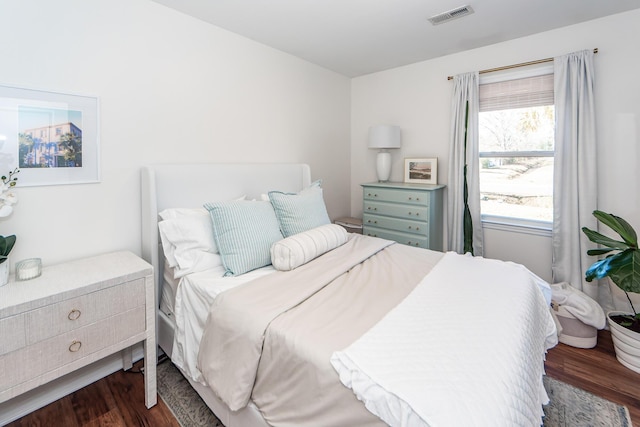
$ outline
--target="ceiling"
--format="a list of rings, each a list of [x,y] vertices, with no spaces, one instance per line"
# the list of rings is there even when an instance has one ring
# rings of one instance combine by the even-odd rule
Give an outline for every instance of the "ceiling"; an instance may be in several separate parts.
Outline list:
[[[354,77],[488,45],[633,9],[640,8],[639,0],[538,0],[530,1],[498,0],[471,0],[467,3],[449,0],[153,0],[159,3],[263,44],[296,56],[349,77]],[[465,5],[471,6],[475,13],[434,26],[428,21],[430,17]]]

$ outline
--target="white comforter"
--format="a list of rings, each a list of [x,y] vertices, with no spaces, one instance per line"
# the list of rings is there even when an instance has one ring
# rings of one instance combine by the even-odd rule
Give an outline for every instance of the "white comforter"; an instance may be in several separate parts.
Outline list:
[[[448,253],[442,259],[407,298],[364,335],[346,349],[333,353],[331,361],[343,384],[351,389],[370,411],[392,426],[532,426],[541,424],[542,406],[549,401],[542,383],[545,351],[557,344],[556,329],[548,308],[549,285],[520,265]]]

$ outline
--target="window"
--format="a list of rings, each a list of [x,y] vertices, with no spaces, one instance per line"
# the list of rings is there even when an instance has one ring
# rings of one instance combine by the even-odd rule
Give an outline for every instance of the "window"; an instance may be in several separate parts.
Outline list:
[[[483,222],[500,223],[550,229],[553,210],[554,114],[553,75],[546,68],[544,74],[518,78],[508,77],[488,82],[480,80],[479,144],[481,210]]]

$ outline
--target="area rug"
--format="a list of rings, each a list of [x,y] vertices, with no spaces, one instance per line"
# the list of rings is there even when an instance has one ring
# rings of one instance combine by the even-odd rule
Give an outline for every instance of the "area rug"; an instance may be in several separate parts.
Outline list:
[[[578,427],[591,426],[614,427],[631,427],[631,423],[627,408],[616,404],[557,380],[545,377],[545,387],[552,402],[544,407],[545,416],[543,425],[547,427]],[[162,399],[170,409],[182,427],[225,427],[218,418],[213,414],[179,371],[170,361],[167,360],[158,365],[157,373],[158,393]]]

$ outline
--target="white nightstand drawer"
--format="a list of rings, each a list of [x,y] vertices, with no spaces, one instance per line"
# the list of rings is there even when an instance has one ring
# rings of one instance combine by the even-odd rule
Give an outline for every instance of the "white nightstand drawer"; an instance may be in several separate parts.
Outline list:
[[[0,356],[20,348],[26,345],[25,325],[25,316],[20,314],[19,315],[11,316],[6,318],[0,319]]]
[[[419,206],[413,206],[397,204],[392,204],[381,202],[376,202],[366,200],[368,201],[364,201],[364,214],[374,214],[390,216],[409,219],[427,221],[429,211],[427,208]]]
[[[386,229],[382,229],[374,227],[364,226],[363,233],[365,235],[396,241],[396,242],[411,246],[425,248],[429,248],[429,239],[427,236],[423,236],[401,232],[393,231]]]
[[[145,315],[145,306],[137,308],[43,341],[22,348],[0,357],[0,378],[2,378],[0,393],[22,383],[38,377],[48,372],[80,359],[98,351],[119,343],[133,336],[144,333],[146,328]]]
[[[369,187],[365,187],[364,192],[364,200],[383,200],[389,202],[412,204],[428,207],[430,197],[429,193],[411,190],[403,190],[389,189]]]
[[[414,234],[424,235],[428,230],[428,222],[402,219],[370,214],[364,214],[363,220],[363,224],[370,227],[377,227]]]
[[[67,300],[25,313],[26,323],[26,344],[32,344],[81,327],[140,306],[145,306],[145,287],[144,278],[129,282]]]

